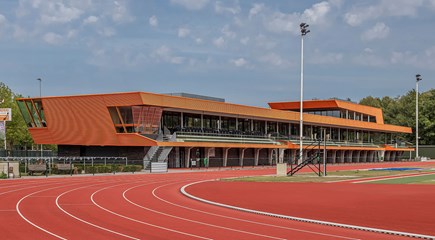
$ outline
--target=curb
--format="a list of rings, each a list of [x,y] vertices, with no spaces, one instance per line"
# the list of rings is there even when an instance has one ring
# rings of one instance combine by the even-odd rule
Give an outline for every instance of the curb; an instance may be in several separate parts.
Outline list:
[[[180,190],[182,194],[192,199],[202,202],[218,206],[240,211],[252,213],[256,214],[285,219],[302,222],[313,223],[323,225],[338,227],[356,230],[386,234],[402,236],[422,239],[426,239],[435,240],[435,236],[425,235],[405,232],[395,231],[383,229],[374,228],[345,224],[337,223],[333,222],[323,221],[312,219],[302,218],[266,212],[249,209],[233,206],[216,202],[211,201],[201,198],[192,195],[186,192],[186,188],[193,185],[217,180],[205,180],[191,183],[183,186]]]

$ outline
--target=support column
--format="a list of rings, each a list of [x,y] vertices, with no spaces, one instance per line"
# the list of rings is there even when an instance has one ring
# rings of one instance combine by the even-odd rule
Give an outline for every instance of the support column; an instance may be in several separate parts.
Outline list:
[[[244,157],[244,153],[246,149],[247,148],[242,148],[244,149],[239,149],[239,166],[243,167],[241,166],[245,165],[243,163]]]
[[[332,150],[331,161],[332,164],[335,164],[336,162],[337,150]]]
[[[355,158],[355,162],[359,163],[360,162],[361,152],[362,151],[356,151],[355,154],[356,152]]]
[[[190,162],[191,164],[190,160],[191,150],[193,147],[186,147],[185,150],[185,167],[188,168],[190,167]]]
[[[345,155],[346,151],[342,150],[341,149],[340,159],[340,163],[344,163],[345,161]]]
[[[272,162],[273,158],[272,160],[273,156],[273,153],[274,149],[268,149],[268,161],[269,165],[272,165]]]
[[[353,151],[351,150],[349,151],[348,152],[348,162],[352,163],[353,161]]]
[[[230,148],[223,148],[223,167],[226,167],[227,165],[228,156],[228,152]]]
[[[367,157],[368,151],[363,151],[362,162],[367,162]]]
[[[254,166],[258,166],[259,159],[259,155],[261,148],[257,148],[255,149],[254,150],[255,158],[254,162]]]
[[[391,152],[390,151],[386,151],[385,154],[384,160],[386,161],[390,161],[390,156]]]
[[[277,163],[283,163],[284,161],[284,155],[285,149],[279,148],[281,149],[277,149],[278,153],[278,158]]]

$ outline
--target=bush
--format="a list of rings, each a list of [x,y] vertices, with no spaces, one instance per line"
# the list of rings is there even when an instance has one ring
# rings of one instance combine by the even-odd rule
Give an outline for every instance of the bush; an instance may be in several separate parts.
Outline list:
[[[6,174],[3,172],[1,172],[0,175],[0,179],[7,179],[7,174]]]

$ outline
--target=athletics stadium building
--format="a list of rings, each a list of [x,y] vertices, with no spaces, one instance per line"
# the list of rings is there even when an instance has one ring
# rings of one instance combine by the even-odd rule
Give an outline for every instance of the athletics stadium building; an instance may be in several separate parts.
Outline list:
[[[109,156],[126,157],[130,160],[142,160],[150,162],[167,162],[170,168],[182,168],[191,167],[194,161],[207,158],[206,166],[215,167],[272,165],[278,162],[284,162],[296,159],[299,153],[299,102],[277,102],[269,103],[269,108],[263,108],[227,103],[222,99],[190,94],[158,94],[142,92],[118,93],[34,98],[20,98],[17,102],[33,139],[36,144],[57,144],[59,156],[96,157]],[[345,101],[332,99],[304,101],[303,106],[303,143],[305,147],[320,139],[326,140],[327,163],[357,163],[364,162],[397,161],[407,157],[414,150],[400,141],[400,136],[413,133],[410,127],[384,124],[382,110]],[[305,156],[310,151],[304,151]]]

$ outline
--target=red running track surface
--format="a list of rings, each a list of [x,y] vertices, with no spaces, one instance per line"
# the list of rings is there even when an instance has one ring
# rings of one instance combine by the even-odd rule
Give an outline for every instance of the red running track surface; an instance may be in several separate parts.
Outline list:
[[[188,183],[218,178],[270,174],[274,173],[275,169],[244,170],[195,172],[167,174],[138,174],[86,177],[40,178],[9,180],[0,181],[0,239],[164,239],[408,239],[403,237],[327,226],[287,220],[237,211],[210,205],[190,199],[180,193],[180,188]],[[258,207],[265,205],[275,205],[275,200],[269,202],[268,196],[258,195],[256,197],[265,199]],[[211,194],[218,189],[210,189]],[[352,166],[358,169],[358,164]],[[233,196],[240,197],[240,193]]]

